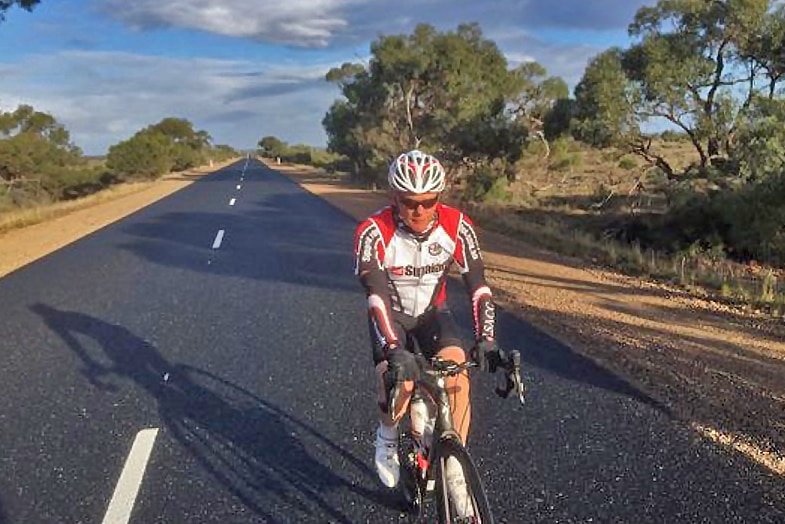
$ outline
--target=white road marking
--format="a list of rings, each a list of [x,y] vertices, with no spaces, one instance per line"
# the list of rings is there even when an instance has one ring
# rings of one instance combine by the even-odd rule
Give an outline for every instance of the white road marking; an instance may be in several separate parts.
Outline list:
[[[222,242],[224,236],[225,230],[219,230],[213,243],[212,248],[217,250],[220,246]]]
[[[776,474],[785,475],[785,458],[762,448],[752,442],[747,440],[742,436],[728,432],[721,431],[692,422],[691,426],[702,435],[707,438],[724,446],[732,448],[769,469]]]
[[[237,190],[240,190],[241,189],[241,185],[239,183],[236,187]]]
[[[236,199],[234,198],[232,198],[229,203],[230,206],[234,206],[236,201]]]
[[[155,440],[159,430],[158,428],[148,428],[140,431],[136,437],[122,471],[102,524],[125,524],[129,522],[130,517]]]

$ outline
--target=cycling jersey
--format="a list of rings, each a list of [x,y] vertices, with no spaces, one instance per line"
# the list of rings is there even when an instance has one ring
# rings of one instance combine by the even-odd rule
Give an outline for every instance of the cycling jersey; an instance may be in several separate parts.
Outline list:
[[[419,319],[426,311],[446,306],[446,280],[452,263],[456,263],[471,297],[475,337],[493,340],[495,317],[492,296],[484,277],[484,267],[478,241],[470,219],[457,209],[438,203],[433,224],[424,234],[415,234],[399,219],[393,206],[388,206],[367,219],[357,227],[355,239],[355,271],[366,289],[370,316],[378,343],[384,348],[398,344],[398,337],[391,321],[391,311]]]

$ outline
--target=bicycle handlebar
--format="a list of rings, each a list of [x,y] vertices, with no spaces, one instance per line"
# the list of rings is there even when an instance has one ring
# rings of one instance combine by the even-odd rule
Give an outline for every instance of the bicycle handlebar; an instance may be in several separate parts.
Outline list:
[[[450,360],[443,359],[437,356],[430,360],[430,366],[433,374],[440,377],[453,376],[467,369],[480,366],[479,364],[473,360],[468,360],[460,364]]]
[[[502,368],[505,372],[504,377],[505,382],[503,386],[497,386],[495,390],[496,394],[502,398],[508,398],[513,389],[521,404],[525,404],[526,387],[520,376],[521,363],[520,352],[516,350],[505,352],[500,349],[499,359],[491,368],[495,374],[496,369]],[[461,364],[449,360],[445,360],[435,356],[430,362],[430,367],[434,375],[441,377],[456,375],[469,368],[480,366],[475,360],[468,360]]]

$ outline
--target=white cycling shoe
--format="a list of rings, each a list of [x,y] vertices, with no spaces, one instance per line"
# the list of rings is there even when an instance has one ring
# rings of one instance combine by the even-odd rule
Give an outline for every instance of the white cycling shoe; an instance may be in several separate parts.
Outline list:
[[[462,466],[454,456],[448,456],[445,466],[445,478],[449,497],[457,514],[453,516],[460,518],[462,522],[473,522],[474,512],[472,502],[469,495],[465,478]]]
[[[383,485],[389,488],[393,488],[398,484],[400,473],[400,464],[398,454],[398,443],[397,438],[393,439],[387,439],[381,434],[380,429],[377,429],[375,445],[375,466],[380,479]]]

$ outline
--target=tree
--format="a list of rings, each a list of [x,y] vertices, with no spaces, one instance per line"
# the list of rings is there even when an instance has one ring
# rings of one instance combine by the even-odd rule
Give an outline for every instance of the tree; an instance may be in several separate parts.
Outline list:
[[[508,70],[506,59],[494,42],[484,38],[478,24],[461,25],[453,32],[439,33],[431,26],[422,23],[409,35],[383,36],[371,44],[372,57],[367,64],[345,64],[328,72],[326,79],[338,84],[345,99],[333,105],[323,121],[332,151],[347,154],[355,163],[357,171],[379,169],[393,156],[403,150],[418,147],[437,154],[449,163],[459,164],[471,157],[472,162],[500,154],[500,149],[514,157],[508,146],[517,143],[508,135],[521,127],[512,124],[506,110],[519,88],[519,77]]]
[[[556,100],[551,110],[546,113],[543,123],[543,131],[547,141],[562,136],[570,131],[570,126],[576,111],[576,104],[574,99],[566,97]]]
[[[745,55],[754,50],[750,36],[757,32],[769,15],[773,4],[771,0],[660,0],[655,6],[640,8],[628,30],[631,35],[642,40],[625,53],[624,63],[627,74],[640,90],[642,97],[636,111],[640,118],[663,118],[687,133],[700,158],[700,167],[705,168],[715,157],[728,154],[728,138],[748,104],[739,100],[735,92],[747,85],[746,99],[750,100],[755,90],[755,69]]]
[[[110,147],[108,152],[106,166],[118,177],[125,180],[142,179],[152,179],[164,174],[172,169],[173,163],[171,152],[171,138],[158,131],[149,128],[138,132],[133,137]]]
[[[385,111],[379,109],[388,95],[385,88],[380,82],[374,80],[365,66],[360,64],[344,63],[339,68],[334,68],[327,73],[326,80],[339,86],[345,99],[335,101],[321,122],[328,137],[328,150],[334,153],[344,155],[349,158],[353,166],[353,177],[368,185],[374,185],[384,162],[388,159],[386,154],[378,151],[392,151],[396,146],[383,144],[397,141],[390,141],[390,134],[383,130],[391,128],[390,122],[384,120]]]
[[[603,147],[625,141],[629,136],[637,134],[638,128],[635,116],[634,98],[631,94],[630,84],[622,64],[623,51],[618,48],[611,48],[593,58],[588,65],[582,78],[575,88],[575,119],[572,126],[576,138],[593,145]]]
[[[210,152],[210,158],[216,161],[221,161],[228,160],[234,157],[240,156],[240,153],[231,146],[224,144],[218,144],[213,147]]]
[[[7,181],[38,177],[42,174],[51,172],[56,167],[70,167],[81,163],[81,150],[70,142],[70,135],[66,128],[50,114],[37,111],[30,105],[20,105],[16,110],[6,112],[0,111],[0,179]]]
[[[328,138],[328,151],[346,156],[352,160],[354,177],[359,176],[361,169],[361,164],[365,163],[367,155],[363,147],[362,140],[354,133],[358,126],[357,116],[347,101],[339,100],[334,102],[322,121],[323,126]]]
[[[15,5],[19,7],[28,11],[32,11],[35,6],[40,3],[40,0],[0,0],[0,21],[3,21],[5,18],[5,14],[8,9]]]
[[[71,143],[69,131],[50,114],[34,110],[33,106],[21,105],[13,111],[0,111],[0,185],[4,186],[0,194],[0,207],[12,207],[51,201],[94,191],[102,186],[99,170],[88,166],[80,149]]]
[[[258,143],[261,154],[267,157],[279,157],[283,155],[287,147],[286,143],[274,136],[264,136]]]
[[[739,176],[745,181],[756,182],[785,173],[785,99],[771,99],[764,96],[754,98],[746,118],[739,125],[737,140],[738,144],[734,149],[733,159],[738,171]]]
[[[528,62],[515,69],[513,73],[517,76],[518,84],[515,90],[519,93],[514,98],[512,111],[518,121],[526,128],[527,132],[543,141],[548,152],[550,151],[546,130],[546,121],[559,100],[565,100],[569,95],[569,90],[565,81],[558,77],[547,77],[547,70],[537,62]],[[551,119],[551,125],[555,121]]]
[[[194,129],[194,125],[186,119],[171,117],[166,117],[156,124],[147,127],[148,131],[162,135],[169,143],[169,155],[172,161],[171,169],[175,171],[182,171],[203,163],[210,148],[211,137],[206,131]]]
[[[107,158],[107,167],[117,176],[124,179],[143,178],[154,178],[170,171],[181,171],[204,163],[213,152],[210,135],[206,131],[196,130],[191,122],[186,119],[172,117],[168,117],[139,131],[133,137],[110,147]]]
[[[192,123],[186,119],[172,117],[168,117],[161,120],[160,122],[149,127],[150,130],[159,132],[170,139],[174,143],[179,144],[183,144],[194,150],[200,150],[209,146],[211,141],[210,134],[202,130],[196,131]]]

